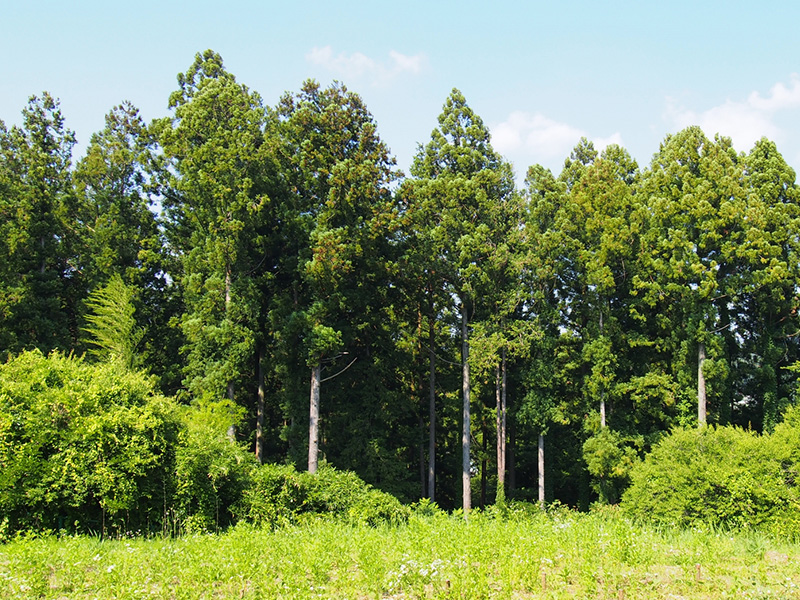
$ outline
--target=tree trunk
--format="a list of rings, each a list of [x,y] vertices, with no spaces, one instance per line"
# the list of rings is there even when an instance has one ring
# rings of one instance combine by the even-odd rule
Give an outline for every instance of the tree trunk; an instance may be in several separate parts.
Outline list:
[[[606,428],[606,411],[605,394],[605,390],[601,388],[600,403],[600,424],[601,428]],[[601,308],[599,319],[599,330],[601,337],[603,334],[604,325],[603,320],[603,313]]]
[[[227,396],[231,403],[235,403],[235,389],[234,382],[230,381],[227,386]],[[231,441],[235,441],[236,435],[236,427],[234,423],[231,423],[227,431],[227,436]]]
[[[321,362],[319,362],[311,368],[310,410],[309,429],[308,470],[312,474],[317,473],[318,465],[319,429],[320,399],[321,371]]]
[[[264,460],[263,449],[263,434],[265,406],[265,379],[263,365],[264,355],[264,351],[263,347],[259,347],[257,354],[257,378],[258,382],[257,403],[256,437],[255,442],[255,456],[259,464],[263,464]]]
[[[420,413],[418,423],[420,435],[418,451],[419,451],[419,465],[420,487],[420,498],[423,498],[427,496],[427,480],[426,473],[424,432],[425,428],[424,417],[422,413]]]
[[[226,265],[225,288],[225,315],[228,319],[230,312],[230,307],[232,299],[231,292],[231,282],[232,280],[230,267]],[[229,381],[227,384],[227,396],[231,403],[235,403],[235,385],[233,381]],[[236,427],[234,423],[231,423],[227,431],[227,436],[231,441],[235,441],[236,433]]]
[[[436,453],[436,419],[435,386],[436,381],[435,370],[436,359],[435,350],[435,328],[432,316],[429,325],[429,429],[428,452],[428,497],[433,503],[435,500],[435,475]]]
[[[540,507],[544,508],[545,502],[545,475],[544,468],[545,470],[544,451],[544,435],[540,432],[538,440],[538,499]]]
[[[463,424],[462,433],[462,507],[466,518],[471,508],[471,484],[470,477],[471,473],[470,448],[470,381],[469,358],[468,317],[468,311],[466,301],[462,299],[461,310],[462,358],[462,385],[463,405],[462,420]]]
[[[485,509],[486,502],[487,480],[487,452],[488,448],[487,439],[487,431],[485,419],[481,419],[482,448],[481,471],[481,482],[480,505],[481,510]]]
[[[513,497],[513,494],[516,489],[516,462],[515,458],[516,436],[516,431],[515,422],[512,418],[510,425],[508,427],[508,435],[509,441],[506,454],[507,474],[507,486],[510,496]]]
[[[698,426],[701,428],[706,425],[706,403],[707,399],[706,392],[706,384],[703,370],[706,357],[706,351],[704,342],[700,342],[698,348],[698,387],[697,391],[698,397]]]
[[[505,497],[506,446],[507,410],[507,373],[506,350],[504,347],[501,351],[501,361],[497,375],[497,388],[496,392],[497,412],[496,420],[497,434],[497,491],[496,502],[502,501]]]

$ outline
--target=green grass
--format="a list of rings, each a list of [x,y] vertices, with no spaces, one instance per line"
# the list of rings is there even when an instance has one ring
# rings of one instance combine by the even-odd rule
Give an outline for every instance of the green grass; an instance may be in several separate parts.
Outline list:
[[[272,531],[238,527],[222,535],[201,535],[170,539],[139,539],[101,540],[89,537],[18,539],[0,546],[0,598],[186,598],[274,598],[297,599],[326,598],[610,598],[691,598],[800,599],[800,546],[780,543],[752,533],[662,530],[636,525],[611,511],[589,514],[558,511],[547,514],[514,515],[502,520],[475,513],[467,524],[460,518],[441,514],[428,517],[413,516],[406,526],[378,528],[323,521]]]

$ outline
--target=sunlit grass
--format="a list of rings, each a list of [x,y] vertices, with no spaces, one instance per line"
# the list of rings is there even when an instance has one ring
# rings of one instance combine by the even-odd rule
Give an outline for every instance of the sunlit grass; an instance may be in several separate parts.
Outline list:
[[[632,523],[612,511],[590,514],[559,511],[500,519],[475,513],[469,521],[441,514],[428,517],[413,516],[406,526],[375,528],[323,521],[272,531],[238,527],[222,535],[201,535],[170,539],[138,539],[102,540],[86,537],[19,539],[0,546],[0,598],[247,598],[309,599],[314,598],[629,598],[800,598],[800,546],[784,544],[757,535],[706,531],[657,530]]]

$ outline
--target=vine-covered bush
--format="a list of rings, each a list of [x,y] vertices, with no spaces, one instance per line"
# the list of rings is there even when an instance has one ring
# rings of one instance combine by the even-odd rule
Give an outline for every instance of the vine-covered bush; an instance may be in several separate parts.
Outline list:
[[[691,526],[701,523],[725,527],[754,527],[776,534],[797,536],[800,532],[800,493],[798,471],[800,464],[800,415],[797,410],[790,409],[783,424],[778,426],[773,434],[762,436],[733,427],[709,427],[702,429],[677,429],[659,442],[643,462],[634,467],[631,474],[631,485],[623,496],[623,509],[630,515],[668,525]]]
[[[241,501],[244,493],[251,484],[250,477],[256,466],[255,458],[239,444],[232,441],[227,434],[229,427],[238,425],[241,418],[241,410],[228,400],[216,401],[199,400],[189,406],[182,406],[180,412],[183,426],[176,446],[175,493],[169,513],[171,522],[170,531],[174,533],[217,531],[235,523],[236,519],[235,508]]]
[[[410,510],[401,504],[394,496],[372,488],[354,473],[338,470],[324,464],[315,475],[305,472],[299,473],[293,467],[284,465],[263,465],[253,472],[250,485],[245,491],[240,510],[242,518],[257,525],[274,526],[298,522],[309,515],[319,515],[345,519],[354,522],[376,525],[384,523],[394,524],[407,521]]]
[[[36,351],[24,353],[0,366],[0,510],[10,530],[30,529],[104,530],[130,531],[145,530],[160,526],[165,505],[173,492],[169,474],[173,471],[180,423],[175,404],[154,392],[151,382],[143,375],[108,364],[88,364],[81,359],[54,353],[47,357]]]
[[[199,400],[185,406],[155,393],[152,382],[146,375],[126,369],[120,362],[92,364],[81,359],[56,353],[46,356],[33,350],[0,365],[0,537],[24,530],[86,532],[116,535],[218,531],[241,520],[268,526],[294,523],[308,515],[324,515],[367,524],[394,523],[406,520],[409,512],[395,497],[371,488],[354,474],[323,466],[317,474],[299,473],[291,466],[257,465],[253,455],[227,435],[228,428],[241,420],[242,410],[228,401]]]

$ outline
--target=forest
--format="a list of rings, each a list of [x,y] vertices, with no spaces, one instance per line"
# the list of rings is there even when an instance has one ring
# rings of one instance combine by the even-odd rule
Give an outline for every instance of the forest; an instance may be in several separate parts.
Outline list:
[[[270,105],[227,71],[219,54],[210,50],[197,55],[168,99],[169,116],[146,123],[130,101],[114,107],[80,159],[72,154],[76,141],[57,99],[44,92],[23,107],[21,126],[0,126],[0,362],[0,508],[16,528],[80,519],[78,507],[99,502],[102,520],[135,508],[144,497],[163,530],[168,486],[188,517],[201,506],[219,522],[220,498],[242,496],[234,465],[250,459],[313,488],[298,472],[354,473],[371,487],[373,504],[388,503],[379,490],[408,503],[425,498],[446,509],[485,507],[506,498],[575,506],[619,502],[637,465],[671,431],[733,426],[765,437],[778,430],[797,397],[800,218],[795,173],[768,138],[738,154],[727,137],[708,138],[697,126],[666,136],[649,164],[641,167],[623,147],[579,141],[558,174],[534,164],[518,186],[514,168],[492,149],[489,130],[456,88],[447,98],[429,140],[420,140],[409,174],[401,173],[362,99],[337,81],[325,88],[312,80]],[[180,476],[167,482],[154,475],[161,460]]]

